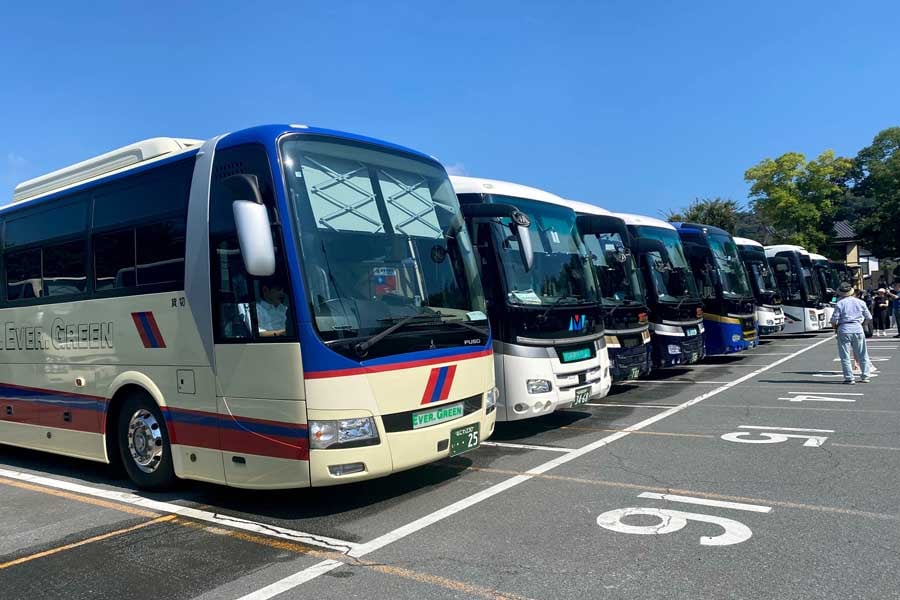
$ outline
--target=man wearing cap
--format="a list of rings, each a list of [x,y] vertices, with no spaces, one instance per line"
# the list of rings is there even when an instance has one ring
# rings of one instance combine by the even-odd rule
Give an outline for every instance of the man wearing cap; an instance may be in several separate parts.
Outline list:
[[[863,325],[865,321],[872,319],[872,315],[864,302],[853,296],[854,290],[850,283],[845,282],[840,284],[838,291],[840,299],[837,303],[831,321],[837,333],[838,352],[841,363],[845,384],[855,384],[851,360],[854,356],[860,365],[862,373],[860,381],[867,384],[870,380],[871,363],[869,359]]]

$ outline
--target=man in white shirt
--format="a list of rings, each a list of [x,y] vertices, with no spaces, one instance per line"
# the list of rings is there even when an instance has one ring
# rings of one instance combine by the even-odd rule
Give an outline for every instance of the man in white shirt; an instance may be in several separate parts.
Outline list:
[[[288,314],[287,307],[284,301],[286,296],[283,285],[276,281],[263,281],[260,289],[262,298],[256,303],[258,328],[258,334],[262,337],[273,337],[285,335]]]

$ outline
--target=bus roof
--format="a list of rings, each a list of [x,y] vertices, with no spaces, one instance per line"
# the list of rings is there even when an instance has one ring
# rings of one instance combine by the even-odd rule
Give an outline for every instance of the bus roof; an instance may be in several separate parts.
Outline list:
[[[817,260],[826,261],[830,260],[825,256],[820,254],[813,253],[809,253],[810,257],[813,260]]]
[[[671,223],[651,217],[628,213],[612,213],[612,215],[623,219],[627,225],[655,227],[658,228],[675,230],[676,229]]]
[[[12,205],[45,197],[86,183],[122,175],[157,162],[165,161],[182,155],[186,157],[197,152],[205,140],[186,138],[159,137],[139,141],[20,183],[15,187]],[[261,137],[275,139],[281,134],[293,132],[337,137],[377,145],[411,154],[437,162],[436,158],[416,150],[374,138],[336,130],[312,127],[300,124],[275,124],[252,127],[220,136],[220,147],[225,147]]]
[[[735,243],[740,246],[752,246],[756,247],[763,248],[763,244],[756,241],[748,238],[738,237],[732,237]]]
[[[809,254],[806,249],[800,246],[795,245],[783,244],[778,245],[764,246],[767,254],[771,253],[774,254],[780,252],[791,252],[789,251],[797,252],[801,254]]]
[[[686,222],[677,222],[673,224],[679,231],[696,231],[702,233],[712,233],[731,237],[731,234],[725,230],[711,225]]]
[[[484,194],[493,194],[546,202],[561,205],[566,205],[564,200],[560,197],[544,190],[511,182],[491,179],[460,176],[449,176],[456,194],[467,194],[471,193]]]

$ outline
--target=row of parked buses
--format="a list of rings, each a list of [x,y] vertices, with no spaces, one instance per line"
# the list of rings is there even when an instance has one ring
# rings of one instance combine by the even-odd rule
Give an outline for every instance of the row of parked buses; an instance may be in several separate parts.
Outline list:
[[[0,365],[0,442],[120,465],[140,488],[160,489],[181,477],[256,489],[330,485],[380,476],[472,450],[493,433],[496,422],[530,418],[606,396],[613,381],[639,378],[655,368],[695,363],[707,355],[739,352],[757,345],[760,333],[819,330],[827,320],[822,308],[835,273],[825,260],[792,246],[765,247],[713,227],[618,213],[511,182],[449,176],[437,160],[421,153],[374,139],[300,125],[261,126],[203,140],[154,137],[19,184],[11,204],[2,210],[0,309],[4,326]]]

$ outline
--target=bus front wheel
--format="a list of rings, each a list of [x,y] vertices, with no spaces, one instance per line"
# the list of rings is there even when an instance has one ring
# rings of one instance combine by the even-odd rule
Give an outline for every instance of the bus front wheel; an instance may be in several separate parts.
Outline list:
[[[162,414],[157,405],[148,396],[141,394],[129,397],[122,406],[118,421],[118,437],[121,461],[129,477],[139,488],[147,490],[160,490],[171,486],[175,479],[170,443]]]

